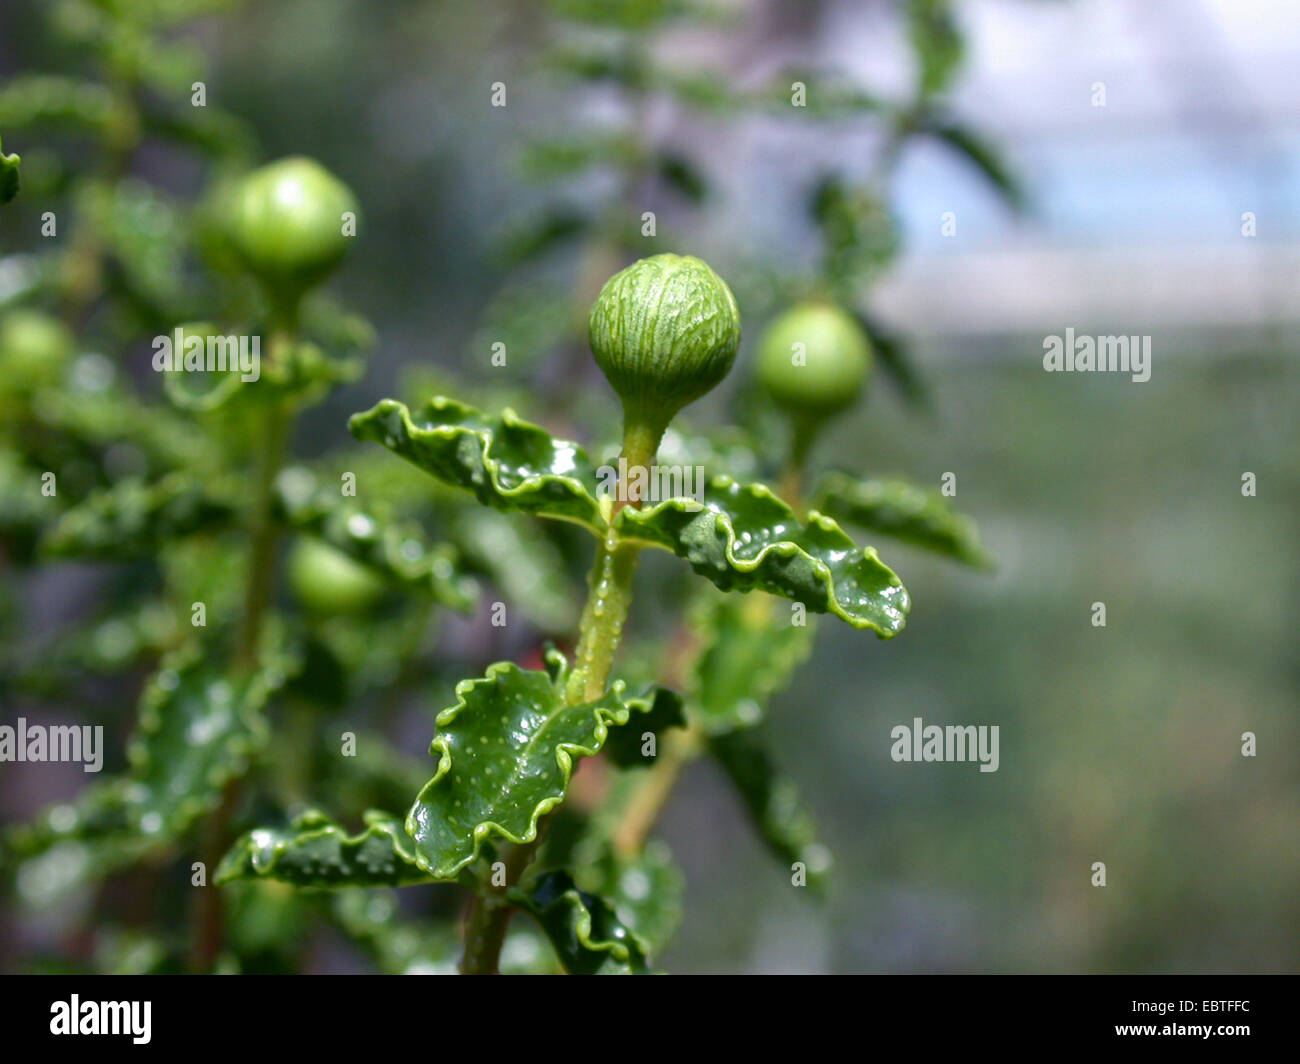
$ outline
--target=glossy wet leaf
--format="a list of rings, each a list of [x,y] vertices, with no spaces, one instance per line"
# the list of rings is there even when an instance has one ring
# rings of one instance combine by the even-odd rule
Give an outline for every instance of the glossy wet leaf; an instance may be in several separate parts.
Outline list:
[[[684,877],[674,862],[667,846],[658,840],[651,840],[639,854],[620,855],[607,848],[601,858],[576,871],[576,882],[585,890],[606,900],[619,921],[632,932],[645,955],[655,954],[666,946],[680,923],[683,911]]]
[[[758,595],[750,597],[713,597],[697,615],[695,627],[703,646],[693,668],[689,705],[695,722],[708,733],[718,733],[752,726],[762,719],[771,695],[788,684],[795,670],[805,661],[811,649],[813,629],[810,624],[793,625],[790,608],[783,602]]]
[[[91,495],[65,512],[48,535],[43,546],[51,556],[117,560],[154,554],[164,542],[188,535],[218,530],[229,525],[238,512],[232,503],[215,497],[205,486],[186,474],[173,474],[151,484],[132,477]]]
[[[547,936],[568,973],[578,975],[648,974],[649,969],[638,939],[618,918],[612,905],[604,899],[578,889],[567,872],[547,872],[522,887],[511,888],[508,894],[510,900],[535,918]]]
[[[396,400],[383,400],[369,411],[353,416],[348,426],[359,440],[379,443],[443,482],[469,490],[484,505],[576,522],[598,532],[604,525],[597,494],[595,469],[582,448],[575,443],[554,439],[543,429],[520,419],[508,408],[502,416],[490,417],[469,406],[444,397],[434,397],[416,414]]]
[[[786,866],[787,875],[794,876],[792,866],[797,862],[804,866],[807,886],[819,890],[825,887],[832,863],[830,851],[816,840],[815,825],[793,782],[780,773],[756,733],[746,730],[714,736],[709,740],[709,751],[732,782],[763,841],[775,857]]]
[[[303,887],[397,886],[431,881],[415,862],[414,844],[400,819],[374,810],[365,814],[365,827],[353,835],[321,812],[313,810],[297,816],[288,828],[258,828],[240,838],[224,857],[215,875],[215,882],[257,878],[270,879]]]
[[[663,742],[665,732],[671,728],[684,726],[686,722],[681,696],[665,688],[657,688],[648,702],[641,700],[628,705],[641,711],[631,713],[626,724],[611,727],[604,748],[604,753],[613,763],[622,768],[648,767],[654,763]],[[646,756],[643,752],[651,733],[654,737],[655,756]]]
[[[955,510],[940,492],[925,490],[899,479],[859,479],[833,471],[819,478],[812,494],[815,506],[846,524],[857,526],[869,532],[884,534],[921,548],[939,553],[979,568],[990,568],[993,562],[980,544],[976,526],[971,519]]]
[[[472,607],[476,598],[474,582],[460,568],[457,551],[448,544],[429,544],[419,526],[413,522],[381,521],[335,489],[320,486],[312,474],[299,466],[282,471],[275,485],[275,499],[278,517],[297,531],[311,534],[360,564],[398,585],[427,592],[438,602],[464,611]]]
[[[406,830],[415,839],[418,863],[437,879],[450,880],[477,857],[483,844],[494,837],[518,843],[534,840],[539,819],[565,798],[575,760],[600,752],[611,728],[650,708],[654,696],[628,699],[618,681],[598,701],[568,706],[563,698],[567,674],[562,666],[541,670],[524,670],[509,662],[491,665],[482,679],[464,681],[457,686],[458,703],[439,714],[430,753],[439,760],[436,772],[418,796],[407,817]]]
[[[902,630],[911,601],[899,578],[880,560],[874,549],[859,549],[832,519],[814,512],[802,523],[788,506],[762,484],[740,484],[723,475],[712,479],[704,490],[702,500],[674,498],[639,510],[629,507],[619,513],[616,524],[621,535],[671,550],[722,590],[762,590],[800,602],[813,611],[832,613],[856,628],[871,630],[888,639]]]

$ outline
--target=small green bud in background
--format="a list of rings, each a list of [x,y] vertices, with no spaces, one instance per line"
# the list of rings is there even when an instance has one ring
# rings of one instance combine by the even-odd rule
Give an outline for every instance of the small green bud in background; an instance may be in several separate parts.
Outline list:
[[[730,287],[705,263],[696,257],[661,254],[635,262],[609,279],[594,302],[589,321],[589,340],[595,359],[623,403],[625,440],[635,437],[629,460],[643,464],[652,459],[664,429],[680,409],[710,391],[726,376],[734,361],[740,342],[740,314]]]
[[[853,405],[861,396],[873,365],[869,339],[853,317],[833,304],[816,302],[797,305],[776,319],[761,337],[758,353],[758,379],[765,392],[784,410],[798,420],[809,418],[827,419]]]
[[[289,582],[295,596],[307,611],[323,616],[358,613],[373,605],[384,592],[384,584],[379,578],[362,565],[333,547],[317,539],[305,536],[297,539],[292,547],[288,563]]]
[[[344,214],[358,210],[351,190],[312,159],[293,156],[268,165],[247,175],[228,201],[230,238],[242,261],[277,301],[295,302],[302,293],[328,276],[341,262],[352,238],[343,234]]]
[[[57,384],[76,349],[75,337],[69,328],[57,319],[39,311],[27,309],[14,309],[0,319],[0,373],[4,373],[4,386],[30,389]]]

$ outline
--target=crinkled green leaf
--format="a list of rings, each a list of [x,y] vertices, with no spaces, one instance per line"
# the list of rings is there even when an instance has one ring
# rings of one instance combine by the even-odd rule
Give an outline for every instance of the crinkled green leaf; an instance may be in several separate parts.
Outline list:
[[[734,784],[756,827],[768,848],[779,860],[792,867],[797,862],[804,866],[807,885],[816,889],[824,889],[832,862],[829,850],[817,841],[812,816],[802,802],[792,781],[778,773],[768,753],[753,731],[741,730],[711,737],[708,750]]]
[[[718,733],[755,725],[763,718],[769,697],[788,683],[792,674],[808,657],[812,643],[812,625],[793,625],[789,608],[767,598],[713,597],[698,614],[695,626],[703,647],[694,664],[690,705],[695,722],[707,733]]]
[[[628,704],[634,708],[642,708],[643,712],[633,712],[625,724],[611,727],[603,750],[613,763],[622,768],[647,767],[655,763],[657,755],[648,757],[642,753],[647,733],[654,734],[656,753],[659,749],[665,732],[672,727],[684,727],[686,722],[681,696],[665,688],[656,688],[648,705],[644,701]]]
[[[471,608],[476,598],[474,582],[459,569],[457,551],[448,544],[430,545],[415,522],[383,522],[334,490],[319,487],[313,474],[298,466],[281,472],[276,482],[276,503],[279,517],[298,531],[309,533],[394,583],[424,590],[445,605],[464,610]]]
[[[611,726],[625,723],[634,712],[648,711],[654,695],[628,700],[619,680],[597,701],[568,706],[565,701],[566,669],[555,654],[547,671],[522,669],[510,662],[491,665],[482,679],[464,681],[457,686],[458,704],[440,713],[430,752],[439,762],[435,774],[419,794],[407,818],[406,829],[416,842],[418,863],[439,880],[451,879],[478,856],[482,844],[494,836],[518,843],[534,840],[539,819],[565,798],[574,761],[600,752]]]
[[[401,401],[383,400],[369,411],[352,416],[348,426],[356,438],[381,444],[441,481],[470,490],[483,505],[576,522],[599,533],[605,524],[597,497],[595,469],[582,448],[575,443],[553,439],[544,429],[519,419],[509,408],[500,417],[491,418],[469,406],[444,397],[434,397],[415,415]]]
[[[872,548],[859,549],[832,519],[813,511],[805,524],[770,489],[760,484],[740,484],[722,475],[708,482],[701,501],[689,498],[672,499],[639,509],[628,507],[621,510],[615,523],[622,535],[663,547],[687,560],[693,568],[723,590],[764,590],[802,603],[815,612],[831,612],[855,628],[872,630],[885,639],[901,632],[911,603],[905,588]]]
[[[599,859],[577,869],[574,880],[582,889],[607,900],[619,921],[634,934],[644,953],[653,955],[665,947],[680,923],[683,910],[684,877],[673,861],[668,847],[660,841],[651,839],[640,853],[633,856],[619,855],[607,846]]]
[[[150,484],[131,477],[94,494],[65,512],[47,537],[43,548],[54,557],[78,557],[116,560],[153,554],[167,540],[226,527],[237,512],[233,504],[216,498],[191,476],[177,473]]]
[[[215,882],[259,878],[271,879],[303,887],[395,886],[431,881],[415,862],[414,844],[398,818],[375,810],[365,813],[365,829],[352,835],[321,811],[310,810],[296,817],[287,829],[261,828],[251,831],[237,841],[223,859],[215,875]]]
[[[836,472],[822,475],[813,492],[814,505],[847,524],[859,526],[868,531],[880,533],[980,568],[991,568],[991,560],[980,544],[975,524],[970,518],[956,511],[940,493],[925,490],[899,479],[858,479]]]
[[[8,203],[17,195],[20,183],[19,178],[19,169],[20,157],[15,154],[5,154],[0,145],[0,204]]]
[[[556,871],[544,874],[522,887],[510,888],[508,898],[533,916],[542,928],[569,974],[589,975],[648,974],[649,969],[637,938],[619,919],[611,905],[604,899],[577,889],[568,873]]]

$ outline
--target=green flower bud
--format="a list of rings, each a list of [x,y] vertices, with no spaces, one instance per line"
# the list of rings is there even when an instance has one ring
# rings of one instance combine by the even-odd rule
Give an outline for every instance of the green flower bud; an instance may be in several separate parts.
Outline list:
[[[828,418],[854,404],[862,393],[872,366],[870,341],[854,318],[833,304],[816,302],[797,305],[775,320],[766,331],[758,344],[758,381],[774,401],[798,420]]]
[[[330,274],[341,262],[352,238],[344,234],[344,213],[356,214],[357,204],[349,188],[310,158],[290,157],[266,166],[246,176],[229,200],[230,239],[245,265],[279,301],[292,301]]]
[[[634,431],[653,437],[654,446],[677,411],[714,388],[726,375],[734,361],[740,341],[740,315],[730,287],[705,263],[696,257],[661,254],[638,261],[607,280],[593,306],[589,321],[589,340],[596,361],[624,404],[625,434]]]
[[[295,541],[287,565],[290,585],[296,598],[309,612],[324,616],[358,613],[373,605],[384,592],[383,582],[368,569],[332,546],[312,537],[302,537]]]
[[[73,333],[60,321],[42,312],[26,309],[18,309],[7,313],[0,324],[0,368],[7,384],[30,388],[56,384],[75,352],[76,342]]]

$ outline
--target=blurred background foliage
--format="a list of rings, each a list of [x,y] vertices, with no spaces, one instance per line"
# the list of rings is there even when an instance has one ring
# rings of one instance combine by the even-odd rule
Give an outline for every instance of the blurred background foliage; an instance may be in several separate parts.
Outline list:
[[[465,566],[527,615],[528,626],[490,627],[483,595],[471,617],[407,606],[386,614],[384,633],[318,617],[307,630],[350,677],[304,695],[389,736],[392,756],[336,779],[339,807],[400,806],[426,772],[430,721],[460,676],[570,629],[581,561],[566,534],[462,507],[381,452],[352,448],[345,418],[387,394],[414,401],[436,391],[518,411],[604,455],[616,440],[616,404],[585,349],[585,311],[600,281],[632,257],[668,249],[702,255],[734,286],[745,318],[745,346],[731,381],[688,414],[696,427],[741,419],[764,440],[771,426],[747,386],[760,325],[796,298],[826,293],[858,314],[874,340],[880,372],[870,399],[833,428],[817,463],[905,476],[929,486],[956,472],[958,506],[977,518],[997,572],[965,571],[901,544],[878,544],[915,600],[906,634],[887,644],[827,623],[791,689],[777,696],[764,729],[837,858],[830,896],[817,903],[761,852],[729,787],[709,765],[692,765],[660,826],[685,874],[683,926],[659,962],[670,971],[1294,971],[1300,934],[1296,520],[1300,513],[1294,317],[1296,157],[1276,143],[1290,116],[1267,90],[1300,50],[1300,37],[1274,6],[1183,2],[1179,33],[1125,20],[1120,3],[775,2],[437,3],[13,0],[0,11],[0,137],[22,157],[22,193],[0,213],[0,306],[54,308],[77,332],[74,383],[41,406],[42,424],[106,422],[78,442],[69,492],[203,459],[190,421],[142,414],[129,394],[156,394],[149,338],[196,315],[251,320],[257,296],[226,272],[205,231],[204,207],[229,175],[285,154],[315,156],[351,186],[362,205],[361,240],[310,321],[332,355],[371,351],[363,373],[322,397],[299,421],[294,452],[322,480],[348,469],[465,556]],[[238,553],[188,542],[140,565],[69,563],[24,570],[49,516],[19,513],[0,455],[7,547],[0,598],[3,716],[106,724],[109,770],[121,766],[143,659],[175,639],[142,574],[164,569],[177,603],[221,593]],[[185,915],[188,865],[178,861],[49,894],[49,867],[5,884],[3,967],[156,970]],[[235,949],[245,970],[421,970],[455,902],[443,887],[324,900],[253,885],[236,891]],[[1156,356],[1151,382],[1044,374],[1041,339],[1072,325],[1078,333],[1151,333]],[[1001,769],[892,763],[889,729],[913,719],[1001,726]],[[0,768],[0,816],[23,822],[85,782],[78,765]],[[682,602],[686,577],[672,559],[648,558],[636,624],[647,639]],[[311,745],[313,718],[291,709],[275,726]],[[56,203],[60,252],[42,256],[41,215]],[[1181,56],[1205,66],[1196,85],[1170,72]],[[548,556],[549,585],[510,559]],[[1185,120],[1195,104],[1216,100],[1219,124]],[[1192,30],[1221,28],[1216,62]],[[1258,213],[1259,236],[1241,237],[1241,212]],[[208,108],[188,106],[193,81],[206,83]],[[807,84],[808,107],[790,107],[791,82]],[[1259,736],[1259,757],[1241,757],[1242,732]],[[512,962],[525,969],[535,944],[518,940]],[[1258,475],[1258,497],[1241,497],[1242,472]],[[1162,169],[1140,161],[1176,139]],[[492,83],[505,83],[508,107],[489,106]],[[1090,625],[1093,602],[1106,602],[1108,627]],[[1107,863],[1108,886],[1089,886],[1096,860]],[[27,401],[0,390],[6,419]],[[1089,105],[1097,81],[1110,89],[1105,109]],[[943,211],[955,212],[956,235],[940,239]],[[70,706],[66,672],[84,668]],[[239,447],[238,424],[215,437]]]

